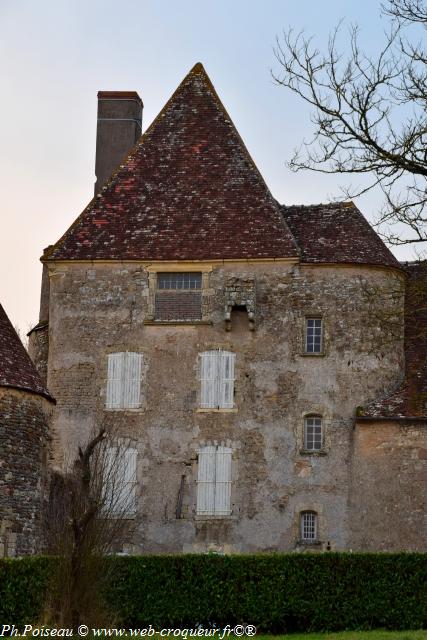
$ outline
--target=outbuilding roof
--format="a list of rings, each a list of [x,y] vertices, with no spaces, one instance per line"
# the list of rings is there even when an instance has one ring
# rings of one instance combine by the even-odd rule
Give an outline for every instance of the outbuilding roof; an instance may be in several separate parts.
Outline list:
[[[380,265],[400,268],[400,264],[373,229],[352,201],[302,206],[282,206],[283,216],[300,249],[301,261],[311,263],[352,263]]]
[[[0,304],[0,387],[9,387],[28,391],[43,396],[52,401],[53,398],[44,385],[35,367],[3,308]]]

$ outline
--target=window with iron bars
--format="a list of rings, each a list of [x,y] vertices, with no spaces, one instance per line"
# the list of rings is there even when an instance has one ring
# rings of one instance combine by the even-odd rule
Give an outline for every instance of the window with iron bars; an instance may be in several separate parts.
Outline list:
[[[157,274],[157,282],[155,300],[155,319],[163,321],[196,321],[202,319],[201,311],[202,295],[202,272],[165,272]]]

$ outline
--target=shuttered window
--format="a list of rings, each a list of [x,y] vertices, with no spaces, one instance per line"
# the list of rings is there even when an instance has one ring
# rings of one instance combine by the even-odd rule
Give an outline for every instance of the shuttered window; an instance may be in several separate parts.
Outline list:
[[[201,448],[198,452],[198,470],[197,493],[197,515],[203,515],[226,516],[231,514],[231,469],[232,449],[227,447],[213,445]]]
[[[142,355],[138,353],[124,352],[122,353],[108,354],[107,395],[106,404],[107,408],[112,409],[128,408],[130,409],[139,408],[141,404],[141,375]]]
[[[233,408],[234,404],[234,384],[235,354],[233,353],[221,350],[211,350],[200,354],[201,405],[201,408]]]
[[[106,452],[104,475],[105,486],[104,497],[104,514],[116,518],[124,518],[133,516],[136,512],[136,496],[137,478],[136,474],[137,464],[137,450],[129,447],[109,447]]]

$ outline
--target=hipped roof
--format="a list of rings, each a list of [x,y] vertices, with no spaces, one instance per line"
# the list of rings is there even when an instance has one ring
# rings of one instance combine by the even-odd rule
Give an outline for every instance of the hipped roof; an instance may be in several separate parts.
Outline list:
[[[23,390],[43,396],[52,401],[54,400],[43,383],[35,367],[1,304],[0,307],[0,387],[8,387]]]
[[[160,113],[98,196],[94,198],[67,232],[43,257],[49,260],[180,260],[298,258],[298,250],[277,203],[272,196],[219,98],[202,65],[198,62],[188,74]]]

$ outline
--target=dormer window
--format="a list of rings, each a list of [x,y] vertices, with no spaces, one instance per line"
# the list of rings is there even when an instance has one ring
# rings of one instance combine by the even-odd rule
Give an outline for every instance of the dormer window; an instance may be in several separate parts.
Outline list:
[[[160,321],[195,321],[202,319],[201,303],[202,303],[202,272],[158,272],[157,277],[155,300],[155,320]]]

